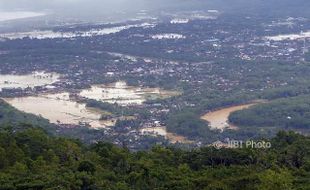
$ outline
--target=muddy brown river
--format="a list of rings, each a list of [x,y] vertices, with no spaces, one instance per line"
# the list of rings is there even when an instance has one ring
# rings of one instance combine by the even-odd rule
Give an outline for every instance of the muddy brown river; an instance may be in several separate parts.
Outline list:
[[[221,130],[228,129],[236,129],[236,126],[234,126],[228,123],[228,119],[230,114],[233,112],[241,110],[246,109],[259,103],[249,103],[251,104],[246,104],[242,105],[234,106],[218,110],[210,112],[202,116],[201,119],[202,119],[209,122],[210,124],[211,129],[217,129]]]

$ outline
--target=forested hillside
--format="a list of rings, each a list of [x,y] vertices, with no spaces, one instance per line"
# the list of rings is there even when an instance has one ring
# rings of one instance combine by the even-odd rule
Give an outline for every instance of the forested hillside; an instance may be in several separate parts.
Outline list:
[[[7,129],[0,132],[0,190],[28,189],[113,189],[117,190],[124,189],[185,189],[228,190],[232,189],[239,190],[269,190],[310,189],[310,138],[292,133],[280,132],[272,141],[272,149],[217,149],[209,147],[188,151],[174,148],[165,148],[156,146],[151,150],[143,152],[131,152],[125,147],[117,147],[111,144],[101,142],[88,146],[82,144],[77,141],[68,139],[51,137],[41,130],[30,128],[21,132],[17,132]]]
[[[21,123],[24,124],[29,124],[35,126],[41,127],[45,129],[49,129],[51,126],[51,125],[48,120],[41,117],[36,116],[31,114],[24,113],[18,110],[11,106],[1,99],[0,100],[0,123],[2,126],[2,127],[6,125],[9,126],[10,126],[14,125],[15,129],[18,128]]]
[[[249,109],[238,111],[231,114],[229,119],[231,123],[238,125],[236,126],[247,127],[274,128],[290,129],[301,130],[305,130],[310,128],[310,98],[307,94],[306,96],[299,96],[291,98],[285,98],[276,100],[269,103],[258,105],[253,107]]]

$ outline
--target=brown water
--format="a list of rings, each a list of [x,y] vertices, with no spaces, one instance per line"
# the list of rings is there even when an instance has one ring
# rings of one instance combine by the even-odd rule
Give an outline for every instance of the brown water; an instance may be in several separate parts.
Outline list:
[[[208,121],[210,124],[211,129],[218,129],[222,130],[227,129],[236,129],[236,127],[228,123],[228,119],[230,114],[233,112],[249,108],[250,107],[257,104],[258,103],[249,103],[251,104],[246,104],[242,105],[234,106],[222,109],[216,111],[210,112],[202,116],[201,119]]]
[[[103,121],[99,121],[99,119],[104,112],[91,108],[87,108],[85,104],[70,100],[69,93],[58,93],[56,94],[42,94],[38,96],[34,96],[4,99],[14,107],[22,111],[38,115],[50,120],[51,123],[62,124],[72,124],[76,125],[81,124],[88,124],[93,128],[97,128],[110,127],[115,125],[116,119],[114,119]],[[178,95],[179,93],[172,91],[167,91],[156,88],[144,88],[127,86],[127,84],[123,82],[119,82],[108,85],[100,85],[94,86],[90,89],[82,90],[80,96],[101,101],[112,103],[117,103],[121,105],[141,104],[148,99],[165,98],[170,97],[174,95]],[[32,79],[32,75],[28,76]],[[14,77],[14,81],[18,78]],[[35,76],[35,80],[37,80]]]
[[[48,94],[42,94],[35,96],[12,98],[6,98],[4,100],[19,110],[40,116],[47,119],[52,123],[58,124],[75,125],[86,124],[95,129],[115,126],[117,119],[136,119],[131,117],[113,118],[112,119],[103,121],[99,120],[102,114],[111,114],[106,112],[92,108],[87,108],[86,104],[77,102],[69,98],[69,93],[65,92],[64,93]],[[181,94],[179,92],[162,90],[158,88],[146,88],[127,86],[126,82],[118,82],[108,85],[95,85],[88,89],[82,90],[79,95],[87,98],[110,103],[117,103],[124,106],[134,104],[143,104],[143,102],[150,99],[167,98]],[[186,138],[167,132],[165,127],[156,127],[158,128],[146,129],[142,129],[141,132],[153,135],[160,135],[165,137],[174,143],[179,142],[187,143],[190,142]],[[19,84],[23,84],[22,81],[26,80],[25,76],[21,77],[21,78],[14,76],[11,80]],[[27,79],[38,80],[33,75],[29,75]],[[23,85],[28,87],[29,83]],[[54,77],[47,77],[49,80]],[[44,83],[35,83],[39,85]],[[53,80],[45,82],[53,82]]]
[[[140,130],[141,133],[145,135],[162,136],[169,140],[171,143],[175,143],[179,142],[180,143],[191,143],[193,142],[189,140],[185,137],[172,133],[167,132],[166,127],[154,127],[150,128],[144,128]]]
[[[86,105],[69,100],[69,93],[60,93],[58,94],[52,94],[36,96],[25,97],[15,98],[9,98],[3,99],[7,102],[19,110],[29,113],[41,116],[47,119],[52,123],[59,124],[71,124],[78,125],[81,123],[87,123],[93,128],[99,128],[106,127],[105,123],[98,120],[101,116],[100,111],[95,110],[86,108]]]
[[[171,91],[163,90],[159,88],[145,88],[129,86],[124,82],[120,81],[109,85],[95,85],[88,89],[81,91],[80,96],[87,98],[92,99],[99,101],[111,103],[117,103],[121,105],[131,105],[133,104],[140,105],[147,100],[154,99],[161,99],[179,95],[180,93],[175,91]]]
[[[31,73],[33,74],[23,75],[0,75],[0,91],[4,88],[20,88],[24,89],[29,87],[32,88],[39,86],[43,86],[50,85],[58,81],[60,76],[60,75],[55,73],[35,72]]]

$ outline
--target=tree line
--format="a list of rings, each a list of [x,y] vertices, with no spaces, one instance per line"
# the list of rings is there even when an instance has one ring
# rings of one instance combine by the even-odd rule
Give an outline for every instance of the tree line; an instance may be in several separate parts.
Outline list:
[[[235,149],[216,149],[212,147],[205,147],[197,149],[187,150],[169,147],[154,146],[151,150],[145,151],[131,152],[125,147],[120,147],[104,142],[100,142],[90,145],[83,144],[77,140],[50,136],[40,129],[29,127],[27,129],[17,132],[8,128],[0,131],[0,190],[34,189],[38,190],[49,189],[84,189],[109,189],[113,190],[148,189],[172,189],[179,190],[183,189],[228,190],[287,190],[294,189],[305,190],[310,188],[310,138],[290,132],[281,132],[274,138],[270,140],[273,146],[269,149],[251,149],[247,148]]]

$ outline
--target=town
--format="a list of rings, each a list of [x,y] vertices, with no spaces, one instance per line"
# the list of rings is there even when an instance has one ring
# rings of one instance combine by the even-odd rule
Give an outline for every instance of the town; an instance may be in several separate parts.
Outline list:
[[[306,76],[296,74],[298,70],[306,73],[307,56],[310,45],[309,39],[310,23],[308,18],[278,17],[271,18],[262,16],[246,15],[227,15],[215,9],[203,12],[179,12],[172,14],[162,13],[150,18],[142,18],[121,23],[78,25],[41,29],[34,32],[12,32],[0,33],[0,57],[1,61],[0,76],[11,75],[28,75],[39,70],[52,74],[44,77],[51,78],[58,76],[52,83],[31,87],[7,88],[1,86],[0,96],[5,99],[37,96],[49,94],[69,93],[68,101],[75,102],[80,105],[85,105],[86,109],[93,108],[108,112],[110,114],[99,114],[98,119],[112,121],[109,127],[105,127],[93,129],[88,122],[70,123],[54,122],[59,133],[75,134],[82,139],[88,142],[108,140],[120,145],[125,144],[132,149],[138,149],[147,144],[161,143],[175,143],[181,146],[199,146],[228,138],[239,137],[234,130],[219,131],[210,129],[208,121],[198,119],[205,113],[224,107],[246,103],[259,99],[275,99],[272,90],[298,88],[307,82]],[[140,104],[119,105],[120,97],[112,98],[113,102],[96,100],[81,95],[82,92],[97,85],[110,86],[120,82],[126,83],[124,89],[136,90],[138,94],[147,89],[157,89],[156,93],[144,94]],[[173,127],[172,122],[176,123],[183,120],[195,129]],[[9,86],[10,81],[3,81]],[[186,114],[190,111],[195,115]],[[104,88],[99,92],[104,94]],[[247,137],[253,133],[247,132]],[[130,93],[122,90],[123,94]]]

